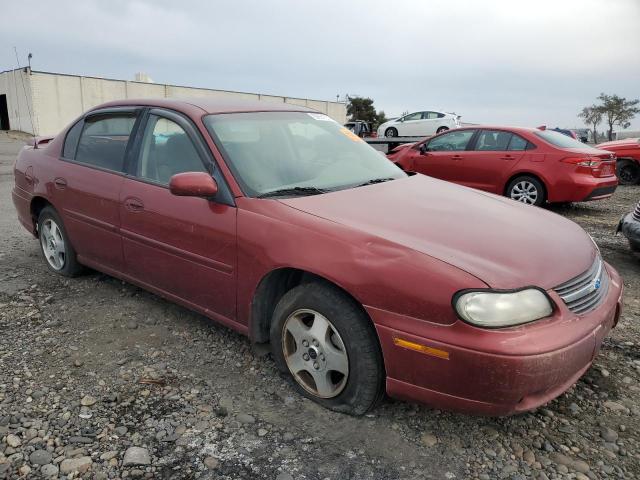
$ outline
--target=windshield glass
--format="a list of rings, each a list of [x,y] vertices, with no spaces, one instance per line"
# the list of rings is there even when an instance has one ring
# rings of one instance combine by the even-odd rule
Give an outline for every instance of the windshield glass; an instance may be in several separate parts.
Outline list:
[[[204,122],[206,126],[244,192],[247,196],[260,196],[281,190],[290,190],[285,194],[293,196],[343,189],[377,181],[401,178],[407,176],[403,171],[349,130],[322,114],[299,112],[253,112],[210,115],[205,117]]]
[[[535,131],[535,136],[536,135],[552,145],[562,148],[579,148],[583,149],[588,148],[593,148],[573,138],[558,132],[559,131],[545,130],[540,131]]]

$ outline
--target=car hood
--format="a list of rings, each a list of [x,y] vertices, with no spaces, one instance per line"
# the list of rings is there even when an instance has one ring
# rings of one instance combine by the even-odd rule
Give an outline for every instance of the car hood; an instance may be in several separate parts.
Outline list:
[[[546,289],[552,288],[586,271],[593,263],[596,253],[595,246],[587,234],[575,223],[540,208],[529,206],[501,197],[420,175],[416,175],[394,181],[318,195],[279,200],[284,204],[307,213],[375,236],[446,262],[475,276],[493,288],[511,289],[534,285]]]
[[[607,150],[608,149],[624,147],[640,147],[640,138],[630,138],[628,139],[624,139],[620,140],[601,143],[595,146],[596,148],[603,149]]]

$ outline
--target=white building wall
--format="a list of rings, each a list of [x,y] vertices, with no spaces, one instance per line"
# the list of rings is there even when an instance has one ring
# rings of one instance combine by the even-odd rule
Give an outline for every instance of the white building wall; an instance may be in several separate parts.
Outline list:
[[[16,130],[32,133],[36,130],[33,125],[35,121],[33,113],[33,100],[31,83],[30,82],[31,76],[22,69],[0,72],[0,94],[6,94],[10,128]]]
[[[328,115],[340,123],[346,123],[346,106],[341,103],[248,93],[158,84],[67,75],[34,71],[29,74],[21,69],[0,73],[0,94],[7,93],[10,122],[10,128],[40,135],[55,135],[76,118],[89,109],[104,102],[121,99],[148,98],[206,97],[210,98],[258,100],[310,107]]]

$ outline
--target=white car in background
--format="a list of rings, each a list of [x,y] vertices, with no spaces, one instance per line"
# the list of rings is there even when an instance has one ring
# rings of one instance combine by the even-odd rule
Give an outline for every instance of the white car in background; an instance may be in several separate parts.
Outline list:
[[[460,116],[455,114],[431,110],[415,112],[382,124],[378,128],[377,132],[379,137],[395,137],[402,136],[415,137],[430,136],[451,129],[460,127],[459,120]]]

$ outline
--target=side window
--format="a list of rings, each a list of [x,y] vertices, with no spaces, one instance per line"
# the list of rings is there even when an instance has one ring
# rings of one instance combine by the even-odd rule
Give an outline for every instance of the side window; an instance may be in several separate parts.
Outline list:
[[[79,140],[84,124],[84,120],[82,119],[75,124],[68,132],[65,140],[62,157],[64,158],[73,160],[75,158],[76,152],[78,145]]]
[[[520,135],[513,134],[510,142],[508,148],[508,150],[513,151],[522,151],[527,149],[528,141],[519,136]]]
[[[467,145],[473,136],[476,130],[463,130],[461,131],[453,131],[437,137],[430,141],[427,146],[427,151],[461,151],[465,150]]]
[[[125,154],[130,135],[136,120],[135,115],[110,115],[86,118],[84,122],[84,128],[80,137],[75,157],[76,161],[106,169],[119,172],[123,171]]]
[[[189,136],[178,124],[166,118],[155,115],[150,115],[148,120],[143,138],[142,145],[137,167],[137,176],[146,179],[162,184],[168,185],[171,177],[178,173],[191,172],[195,171],[206,172],[206,168]]]
[[[404,120],[407,121],[420,120],[422,117],[422,112],[416,112],[418,113],[413,113],[404,117]]]
[[[439,118],[439,116],[437,112],[423,112],[423,119],[435,119]]]
[[[476,143],[475,150],[480,151],[506,151],[509,145],[512,135],[511,133],[502,131],[483,130],[480,134]]]

